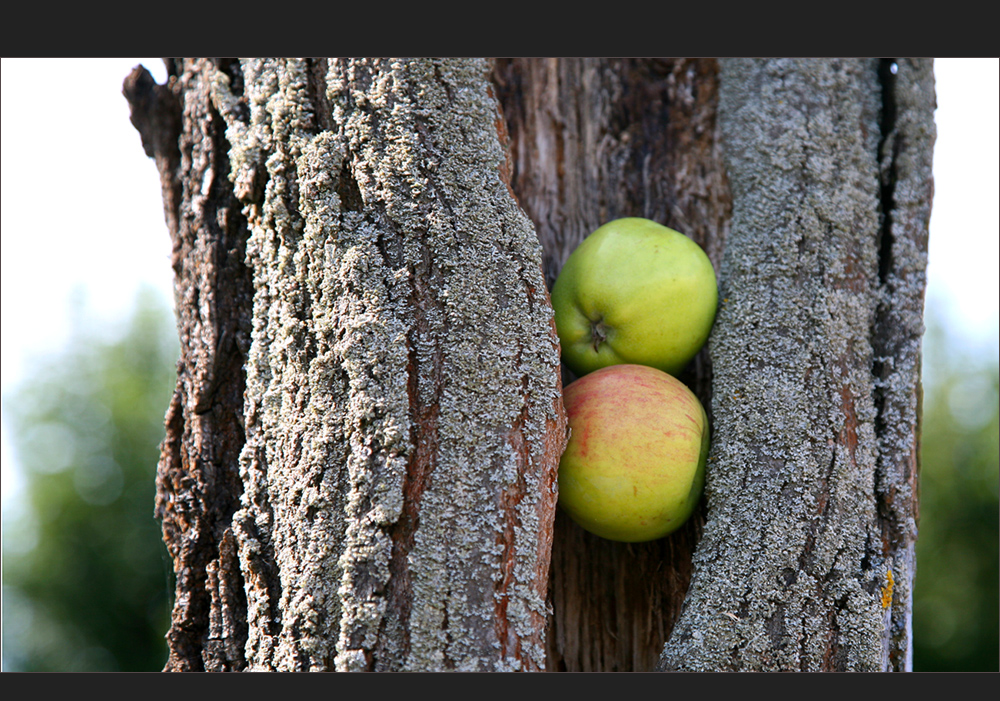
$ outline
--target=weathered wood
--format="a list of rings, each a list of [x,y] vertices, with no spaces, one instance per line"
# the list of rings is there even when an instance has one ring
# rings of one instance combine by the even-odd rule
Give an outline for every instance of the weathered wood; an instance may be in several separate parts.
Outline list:
[[[165,542],[172,557],[176,581],[167,671],[236,670],[244,668],[243,648],[246,638],[246,613],[242,579],[231,543],[230,524],[242,491],[238,461],[244,442],[243,420],[244,362],[249,345],[252,290],[250,273],[244,262],[247,225],[229,179],[229,145],[224,134],[225,126],[210,100],[210,84],[204,79],[218,70],[211,62],[205,61],[168,62],[170,83],[159,87],[143,67],[135,68],[123,88],[147,154],[155,160],[160,174],[166,223],[173,242],[174,292],[180,348],[177,386],[166,417],[166,434],[157,471],[156,515],[162,522]]]
[[[730,215],[730,201],[716,121],[717,71],[715,60],[559,59],[497,60],[493,76],[511,138],[512,184],[521,205],[535,223],[545,252],[547,282],[551,286],[567,257],[585,236],[610,219],[640,215],[684,232],[705,248],[717,268],[721,259]],[[700,534],[702,518],[698,512],[685,527],[666,539],[640,544],[616,543],[588,534],[561,513],[556,516],[550,596],[554,612],[548,639],[548,669],[576,671],[651,671],[679,612],[691,573],[691,553]],[[706,408],[710,407],[711,367],[704,351],[682,377],[699,395]]]
[[[715,422],[706,490],[708,515],[685,608],[664,651],[661,668],[681,670],[906,670],[915,507],[916,402],[933,131],[933,88],[929,61],[899,62],[899,73],[890,79],[877,60],[730,60],[722,62],[719,112],[733,197],[733,222],[721,272],[721,309],[710,343],[714,369],[713,410]]]

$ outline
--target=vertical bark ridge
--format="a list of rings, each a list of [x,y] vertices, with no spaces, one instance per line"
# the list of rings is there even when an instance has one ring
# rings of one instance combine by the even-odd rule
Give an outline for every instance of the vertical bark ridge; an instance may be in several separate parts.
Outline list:
[[[169,84],[160,87],[141,66],[125,80],[124,92],[132,110],[132,122],[140,133],[146,153],[155,159],[161,176],[165,218],[173,243],[173,266],[181,352],[176,390],[166,417],[166,431],[157,472],[156,516],[161,519],[176,578],[176,595],[168,637],[169,655],[167,671],[242,670],[246,625],[242,577],[232,556],[230,523],[242,490],[237,459],[243,446],[243,359],[249,345],[250,277],[243,260],[248,229],[229,181],[228,147],[221,118],[210,102],[205,77],[232,66],[231,62],[169,61]]]
[[[715,425],[707,480],[708,516],[685,609],[662,655],[660,668],[695,670],[879,670],[891,667],[887,629],[893,584],[900,576],[899,560],[887,549],[875,486],[880,483],[909,488],[896,475],[885,481],[885,444],[874,364],[884,362],[878,337],[888,310],[899,303],[884,293],[884,230],[878,216],[886,191],[880,185],[880,87],[878,61],[729,61],[722,66],[720,114],[734,205],[732,227],[721,270],[721,310],[709,344],[715,367],[713,398]],[[903,253],[899,264],[923,269],[919,245],[905,251],[892,242],[892,256]],[[912,388],[912,366],[898,382]],[[921,281],[913,278],[908,292],[922,290]],[[912,313],[916,300],[899,300]],[[926,141],[913,147],[927,156]],[[912,447],[912,433],[898,442]],[[909,347],[903,358],[919,358]]]
[[[273,571],[273,584],[248,576],[250,635],[247,658],[252,669],[416,670],[421,669],[538,669],[544,665],[545,600],[556,467],[565,439],[554,329],[535,232],[515,204],[503,175],[506,157],[486,76],[488,65],[480,61],[246,61],[250,123],[239,121],[228,79],[218,73],[213,96],[229,123],[235,187],[244,199],[252,233],[247,253],[255,274],[254,335],[248,363],[247,445],[243,455],[244,499],[233,523],[244,572]]]

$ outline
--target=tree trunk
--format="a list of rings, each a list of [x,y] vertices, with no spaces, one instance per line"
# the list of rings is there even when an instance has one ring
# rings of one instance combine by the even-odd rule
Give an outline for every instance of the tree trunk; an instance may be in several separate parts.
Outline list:
[[[229,312],[240,329],[252,324],[243,405],[233,406],[210,393],[226,333],[213,336],[203,374],[190,381],[184,367],[160,464],[160,512],[179,576],[168,669],[543,669],[546,597],[557,467],[566,436],[555,328],[542,272],[540,245],[509,190],[503,124],[490,93],[487,62],[251,61],[241,65],[191,60],[175,67],[172,87],[183,105],[176,179],[185,185],[180,210],[201,213],[208,198],[238,199],[243,205],[246,256],[254,299]],[[227,471],[241,480],[224,505],[206,504],[217,477],[207,465],[212,446],[185,431],[216,410],[246,426],[241,455],[228,454]],[[201,321],[219,310],[202,292],[228,274],[217,267],[218,258],[245,245],[219,241],[210,221],[202,228],[174,226],[179,249],[189,237],[211,239],[203,254],[185,258],[209,283],[178,274],[178,292],[200,297],[200,303],[178,305]],[[185,333],[184,355],[201,358]],[[206,530],[204,542],[188,544]]]
[[[919,358],[930,202],[934,96],[931,61],[724,61],[720,79],[720,116],[733,201],[733,220],[721,272],[721,308],[710,343],[713,362],[713,435],[706,489],[709,516],[695,558],[695,571],[681,617],[660,659],[664,670],[901,670],[910,668],[910,620],[916,527]]]
[[[914,565],[917,402],[934,103],[930,62],[776,61],[554,59],[483,61],[169,61],[170,83],[159,87],[139,68],[125,82],[135,124],[161,172],[166,217],[173,239],[182,357],[159,467],[157,509],[178,578],[167,669],[601,670],[696,669],[907,669],[911,585]],[[645,216],[685,232],[705,248],[720,274],[722,305],[711,342],[682,377],[704,401],[714,425],[707,500],[686,527],[659,542],[625,545],[596,538],[555,512],[555,472],[566,437],[557,344],[547,292],[572,248],[601,223],[622,216]]]

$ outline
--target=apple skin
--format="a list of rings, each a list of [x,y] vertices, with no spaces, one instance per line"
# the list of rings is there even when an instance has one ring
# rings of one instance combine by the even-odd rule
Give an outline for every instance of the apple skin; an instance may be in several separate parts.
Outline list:
[[[699,400],[683,383],[662,371],[646,366],[623,364],[600,369],[567,385],[564,395],[571,435],[560,462],[558,479],[560,507],[583,528],[606,539],[627,542],[642,542],[660,538],[679,528],[693,512],[702,492],[709,445],[709,429],[706,414]]]
[[[696,243],[679,232],[643,218],[623,218],[606,223],[586,238],[571,254],[554,285],[551,296],[564,363],[578,376],[615,364],[639,364],[654,367],[673,375],[678,374],[705,344],[715,318],[718,294],[714,270],[706,254]]]

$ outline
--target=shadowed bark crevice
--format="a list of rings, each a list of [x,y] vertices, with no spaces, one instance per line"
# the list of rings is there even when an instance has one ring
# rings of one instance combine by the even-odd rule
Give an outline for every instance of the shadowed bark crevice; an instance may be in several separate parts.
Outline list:
[[[716,125],[717,67],[714,60],[645,59],[497,59],[492,78],[511,140],[512,186],[519,202],[534,222],[544,251],[547,284],[550,288],[567,257],[583,238],[609,219],[639,215],[676,228],[703,245],[717,268],[728,227],[730,201]],[[651,670],[678,614],[691,572],[690,557],[704,518],[700,506],[686,525],[668,538],[651,543],[627,544],[610,542],[585,532],[561,513],[556,514],[549,597],[553,612],[547,637],[547,669],[576,671]],[[710,413],[711,369],[707,351],[703,351],[680,378],[693,388]],[[563,383],[575,379],[564,369]]]
[[[880,192],[879,299],[872,331],[875,422],[879,443],[879,460],[875,483],[881,529],[880,549],[891,564],[884,581],[877,583],[887,618],[885,637],[888,669],[905,670],[912,666],[912,586],[915,567],[915,543],[917,535],[920,416],[920,377],[929,218],[933,196],[932,155],[936,132],[932,115],[936,106],[932,60],[926,59],[890,58],[879,61],[878,72],[881,89],[881,136],[878,146]]]

